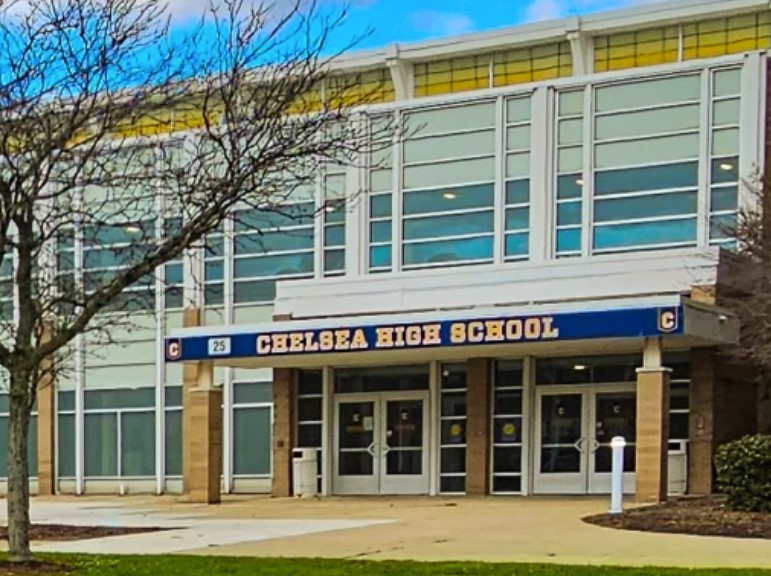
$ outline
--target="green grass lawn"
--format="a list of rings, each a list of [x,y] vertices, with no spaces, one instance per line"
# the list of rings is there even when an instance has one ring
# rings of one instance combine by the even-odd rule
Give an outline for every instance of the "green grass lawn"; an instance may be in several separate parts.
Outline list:
[[[681,574],[696,576],[731,576],[770,575],[771,571],[756,569],[736,570],[724,569],[632,568],[518,564],[453,563],[420,563],[416,562],[276,559],[173,556],[77,556],[45,555],[41,560],[64,562],[73,568],[72,576],[168,576],[173,575],[196,576],[519,576],[673,576]],[[0,575],[5,573],[0,568]]]

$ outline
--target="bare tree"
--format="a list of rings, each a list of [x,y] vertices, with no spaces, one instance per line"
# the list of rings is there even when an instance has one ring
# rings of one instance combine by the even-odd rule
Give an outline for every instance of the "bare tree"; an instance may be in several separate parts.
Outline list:
[[[312,218],[320,207],[309,191],[329,164],[344,165],[367,158],[372,126],[361,107],[386,89],[351,75],[332,74],[331,62],[358,40],[333,45],[330,40],[345,14],[308,0],[256,6],[241,0],[213,3],[195,27],[174,28],[162,0],[40,0],[5,3],[0,10],[0,277],[6,271],[10,277],[0,285],[0,363],[9,381],[8,522],[10,560],[29,560],[28,425],[39,385],[51,381],[66,363],[73,339],[87,332],[98,342],[109,342],[115,327],[129,322],[133,314],[155,310],[157,270],[197,246],[228,217],[240,218],[252,228],[275,227],[287,219]],[[380,121],[378,130],[393,132],[394,126]]]
[[[741,327],[741,340],[739,345],[722,351],[725,361],[731,364],[733,371],[742,371],[745,376],[754,379],[759,387],[759,399],[768,403],[771,391],[771,180],[757,173],[739,184],[745,198],[734,222],[725,223],[723,234],[736,239],[736,250],[721,254],[719,277],[715,295],[718,303],[731,309],[738,317]],[[760,414],[763,408],[758,405],[758,421],[762,421]]]

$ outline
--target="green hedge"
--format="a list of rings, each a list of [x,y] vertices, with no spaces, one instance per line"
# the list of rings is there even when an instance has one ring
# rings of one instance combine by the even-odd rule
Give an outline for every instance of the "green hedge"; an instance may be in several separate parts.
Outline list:
[[[753,436],[747,436],[739,440],[720,446],[715,457],[718,477],[718,487],[727,497],[727,505],[731,510],[747,512],[771,512],[771,435],[758,434]]]

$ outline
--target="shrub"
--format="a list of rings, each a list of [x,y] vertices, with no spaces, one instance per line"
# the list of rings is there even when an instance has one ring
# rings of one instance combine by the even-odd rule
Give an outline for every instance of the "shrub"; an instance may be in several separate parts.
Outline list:
[[[727,505],[731,510],[749,512],[771,512],[771,435],[759,434],[751,436],[747,436],[719,447],[715,458],[718,478],[718,487],[727,497]]]

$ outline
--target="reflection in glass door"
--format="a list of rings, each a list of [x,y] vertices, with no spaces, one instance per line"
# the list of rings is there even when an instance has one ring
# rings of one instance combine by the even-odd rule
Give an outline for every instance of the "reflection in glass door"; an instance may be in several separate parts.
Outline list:
[[[614,385],[609,387],[567,391],[550,388],[537,391],[538,420],[537,425],[536,467],[534,477],[534,492],[539,493],[579,494],[594,493],[609,493],[611,485],[612,450],[610,444],[613,437],[622,435],[627,443],[624,455],[624,489],[628,494],[634,491],[636,423],[636,396],[634,388]]]
[[[592,431],[589,485],[587,490],[591,493],[609,493],[611,488],[612,450],[610,443],[613,437],[618,436],[625,438],[626,442],[624,453],[624,490],[628,493],[634,492],[634,477],[636,457],[636,396],[633,390],[620,392],[594,392],[594,412],[593,416],[594,426]]]
[[[334,478],[333,489],[336,494],[427,494],[429,484],[426,422],[428,405],[427,396],[422,393],[389,393],[371,394],[364,398],[345,398],[336,400],[336,417]]]
[[[424,428],[426,404],[422,398],[415,399],[384,399],[382,406],[384,426],[383,450],[385,459],[385,466],[382,474],[380,492],[387,494],[412,493],[427,493],[427,464]]]
[[[336,439],[335,488],[338,493],[347,494],[375,494],[378,490],[377,465],[375,459],[378,449],[376,441],[376,400],[352,401],[338,401],[336,409]]]
[[[539,442],[536,453],[535,490],[540,493],[577,494],[585,493],[586,489],[584,418],[584,394],[580,393],[544,394],[538,396],[538,410],[539,414],[537,436]]]

